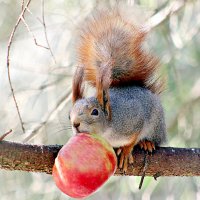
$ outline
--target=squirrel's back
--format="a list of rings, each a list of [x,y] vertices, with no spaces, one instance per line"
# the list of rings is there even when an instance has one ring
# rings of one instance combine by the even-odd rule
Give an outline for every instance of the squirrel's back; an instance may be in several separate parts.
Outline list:
[[[78,45],[77,55],[79,64],[79,67],[83,67],[84,69],[83,79],[87,81],[92,85],[96,87],[97,83],[97,76],[102,76],[103,83],[103,88],[117,87],[124,85],[135,85],[147,88],[156,93],[160,93],[162,82],[157,78],[155,78],[156,72],[158,68],[158,60],[148,52],[144,50],[144,40],[147,33],[144,27],[137,24],[127,18],[117,7],[111,10],[97,10],[89,17],[85,21],[80,29],[80,37]]]
[[[140,133],[139,140],[147,139],[154,142],[154,144],[158,145],[166,141],[166,132],[164,112],[161,104],[160,99],[157,95],[145,88],[134,86],[129,87],[124,87],[112,88],[110,91],[110,95],[111,109],[113,110],[112,115],[112,119],[110,123],[114,132],[120,133],[121,132],[123,136],[127,137],[133,133]]]

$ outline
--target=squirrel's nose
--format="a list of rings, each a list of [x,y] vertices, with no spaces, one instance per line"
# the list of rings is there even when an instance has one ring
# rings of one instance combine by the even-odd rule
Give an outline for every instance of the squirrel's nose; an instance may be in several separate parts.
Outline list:
[[[78,123],[74,122],[73,125],[76,129],[77,128],[80,126],[80,123]]]

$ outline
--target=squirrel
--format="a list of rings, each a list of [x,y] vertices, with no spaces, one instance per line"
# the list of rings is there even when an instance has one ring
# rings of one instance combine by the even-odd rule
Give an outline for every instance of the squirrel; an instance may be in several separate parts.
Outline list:
[[[120,155],[119,166],[125,174],[129,163],[133,163],[133,157],[131,153],[135,145],[140,144],[138,145],[151,153],[155,148],[166,140],[166,129],[164,113],[160,100],[159,95],[162,90],[163,81],[158,76],[158,71],[159,67],[157,58],[144,50],[144,42],[147,32],[144,27],[140,26],[123,16],[119,9],[111,10],[100,10],[87,19],[80,31],[80,36],[77,53],[78,61],[78,65],[73,79],[72,94],[72,98],[73,106],[70,112],[70,118],[73,132],[76,134],[81,132],[101,134],[114,148],[118,148],[117,154]],[[83,94],[84,88],[84,82],[88,82],[91,85],[96,88],[96,97],[84,98]]]

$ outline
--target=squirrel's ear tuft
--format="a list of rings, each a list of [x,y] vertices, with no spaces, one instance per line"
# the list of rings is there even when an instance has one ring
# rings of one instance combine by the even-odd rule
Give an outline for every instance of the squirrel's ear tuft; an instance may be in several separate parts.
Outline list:
[[[105,115],[108,120],[111,120],[111,112],[110,101],[109,90],[105,90],[107,91],[103,91],[103,108]]]
[[[76,100],[83,98],[84,85],[83,83],[84,71],[83,67],[79,66],[78,65],[73,78],[72,89],[72,102],[73,104],[77,101]]]

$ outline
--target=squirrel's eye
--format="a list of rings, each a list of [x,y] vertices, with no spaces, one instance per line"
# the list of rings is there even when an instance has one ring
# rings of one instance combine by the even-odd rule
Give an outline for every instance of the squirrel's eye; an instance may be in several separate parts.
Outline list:
[[[98,113],[98,110],[97,109],[93,109],[91,113],[91,115],[96,115],[97,117]]]

